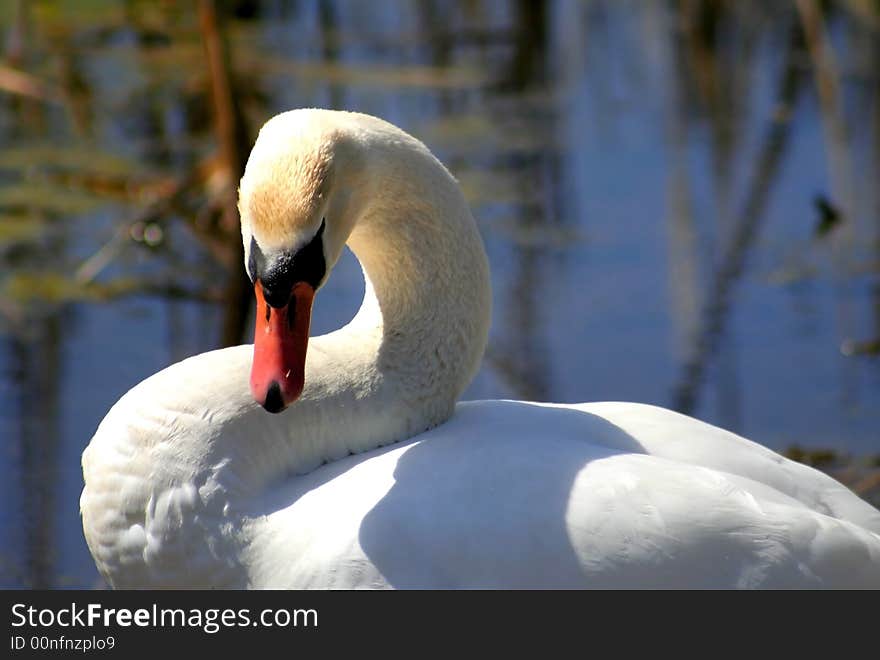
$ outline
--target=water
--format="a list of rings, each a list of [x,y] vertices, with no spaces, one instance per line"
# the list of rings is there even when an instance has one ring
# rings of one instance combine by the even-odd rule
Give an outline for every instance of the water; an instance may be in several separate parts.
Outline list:
[[[302,105],[354,109],[384,117],[423,139],[458,177],[474,209],[492,264],[494,315],[488,356],[464,398],[519,398],[560,401],[629,400],[674,407],[780,450],[796,445],[863,457],[880,453],[880,197],[875,189],[880,167],[880,16],[834,4],[818,25],[828,40],[819,55],[802,30],[812,19],[784,3],[694,3],[681,12],[664,2],[503,2],[348,3],[257,2],[258,13],[229,23],[240,101],[253,130],[275,112]],[[170,363],[220,345],[231,304],[224,297],[226,272],[196,227],[211,189],[207,183],[155,216],[139,217],[161,193],[161,184],[186,176],[216,145],[197,21],[182,10],[146,3],[124,10],[101,3],[36,4],[20,23],[13,5],[1,12],[9,60],[57,89],[57,101],[5,96],[0,110],[0,527],[0,586],[101,586],[79,528],[80,454],[108,408],[131,386]],[[348,254],[316,301],[312,333],[330,332],[353,316],[364,290],[357,265]],[[73,283],[73,275],[109,243],[93,281]],[[162,234],[155,246],[113,234],[137,219],[134,236]],[[817,95],[817,79],[832,93]]]

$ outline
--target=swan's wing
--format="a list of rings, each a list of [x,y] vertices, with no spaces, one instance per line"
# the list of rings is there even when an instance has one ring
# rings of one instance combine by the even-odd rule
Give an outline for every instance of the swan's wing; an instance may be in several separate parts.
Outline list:
[[[880,512],[844,486],[824,473],[786,458],[763,446],[730,432],[676,412],[650,405],[616,402],[576,404],[571,407],[603,418],[638,441],[647,454],[740,476],[765,485],[802,503],[814,511],[854,523],[876,533],[880,533]]]
[[[592,586],[610,587],[713,588],[749,587],[778,588],[830,587],[839,588],[880,588],[880,537],[854,524],[821,513],[759,482],[736,475],[651,456],[621,455],[587,465],[576,477],[566,518],[572,545]]]
[[[218,445],[224,430],[233,430],[234,419],[246,421],[241,411],[254,404],[248,400],[246,382],[239,375],[246,372],[252,350],[247,345],[198,355],[168,367],[135,386],[116,403],[102,421],[81,458],[85,485],[80,500],[84,534],[99,571],[113,586],[127,588],[151,586],[182,587],[221,585],[238,588],[246,584],[245,572],[237,562],[235,549],[227,539],[234,536],[235,519],[228,513],[223,485],[215,476],[223,461],[212,459],[209,450]],[[228,433],[228,443],[244,436]]]

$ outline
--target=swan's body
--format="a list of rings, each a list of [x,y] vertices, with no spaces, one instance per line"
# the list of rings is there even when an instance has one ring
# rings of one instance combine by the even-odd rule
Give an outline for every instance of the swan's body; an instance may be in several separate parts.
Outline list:
[[[83,456],[86,485],[81,503],[86,538],[101,573],[115,586],[337,587],[880,587],[880,513],[828,477],[730,433],[673,412],[640,404],[604,403],[557,406],[516,402],[455,402],[478,366],[486,340],[489,316],[488,268],[477,230],[454,180],[422,144],[385,122],[359,114],[304,110],[277,116],[262,130],[241,185],[242,232],[249,255],[299,254],[318,238],[329,272],[346,240],[365,267],[366,300],[353,322],[336,332],[309,340],[301,397],[293,380],[276,391],[252,375],[251,388],[268,410],[275,395],[292,404],[282,415],[270,415],[256,404],[247,386],[253,347],[243,346],[199,355],[167,368],[131,390],[109,412]]]

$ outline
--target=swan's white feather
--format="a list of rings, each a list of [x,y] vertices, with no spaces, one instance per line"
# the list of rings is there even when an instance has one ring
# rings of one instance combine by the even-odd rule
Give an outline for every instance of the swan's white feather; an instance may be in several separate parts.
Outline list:
[[[267,517],[251,521],[256,542],[249,550],[253,585],[458,588],[462,587],[587,588],[880,587],[880,514],[830,478],[722,430],[662,409],[638,404],[590,404],[559,406],[487,401],[460,404],[449,422],[401,445],[327,465],[274,494]],[[673,436],[690,440],[667,443]]]

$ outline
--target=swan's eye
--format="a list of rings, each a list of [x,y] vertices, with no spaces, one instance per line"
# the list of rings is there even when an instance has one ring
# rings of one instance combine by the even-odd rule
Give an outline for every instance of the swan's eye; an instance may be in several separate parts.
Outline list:
[[[326,223],[322,218],[322,224],[310,242],[295,252],[285,251],[267,256],[252,237],[248,262],[248,271],[252,282],[261,281],[265,298],[268,305],[278,308],[287,305],[294,285],[300,282],[306,282],[316,290],[325,277],[326,269],[322,238]]]
[[[255,284],[259,272],[265,263],[265,258],[256,241],[252,236],[250,244],[249,257],[247,267],[248,274],[252,284]]]

